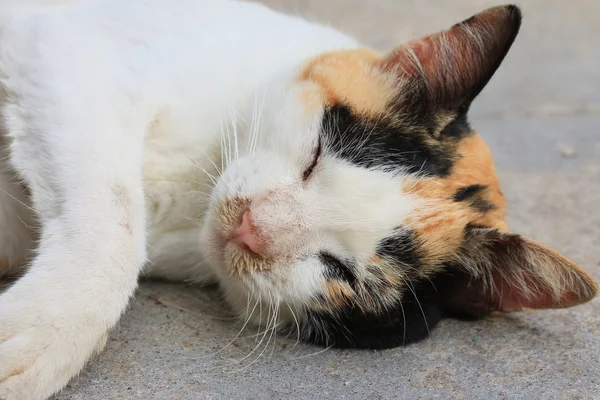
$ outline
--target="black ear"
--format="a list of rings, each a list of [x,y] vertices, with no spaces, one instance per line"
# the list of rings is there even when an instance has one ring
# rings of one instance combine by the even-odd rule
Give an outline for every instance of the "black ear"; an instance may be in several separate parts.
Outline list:
[[[417,112],[444,110],[465,113],[470,104],[491,78],[501,63],[511,46],[519,30],[521,22],[521,13],[518,7],[511,5],[490,8],[446,30],[407,43],[397,48],[383,60],[383,68],[396,74],[403,89],[400,101],[404,107],[418,107]]]
[[[571,307],[588,301],[595,297],[598,291],[598,286],[590,275],[576,264],[549,248],[519,235],[486,228],[471,227],[467,229],[463,248],[453,261],[447,265],[447,273],[440,276],[445,280],[441,285],[440,302],[446,314],[479,317],[498,311],[505,312],[518,311],[524,308],[537,309]]]

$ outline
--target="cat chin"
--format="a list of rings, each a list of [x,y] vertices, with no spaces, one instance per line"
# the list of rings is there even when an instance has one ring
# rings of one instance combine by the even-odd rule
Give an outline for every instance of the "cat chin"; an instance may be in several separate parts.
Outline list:
[[[257,274],[238,276],[234,276],[226,274],[219,274],[219,285],[225,300],[233,313],[239,316],[243,326],[254,327],[258,326],[264,329],[274,326],[284,328],[296,323],[300,316],[300,306],[288,302],[284,294],[278,291],[274,280],[270,280],[266,272],[261,278]],[[227,270],[224,264],[222,270]]]

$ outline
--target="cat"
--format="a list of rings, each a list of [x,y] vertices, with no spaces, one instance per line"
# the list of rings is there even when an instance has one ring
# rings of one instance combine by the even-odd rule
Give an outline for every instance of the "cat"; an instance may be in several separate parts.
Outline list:
[[[467,121],[468,108],[498,68],[519,32],[522,12],[514,5],[492,7],[446,30],[402,44],[387,54],[377,53],[337,30],[273,11],[261,5],[230,0],[89,0],[51,7],[11,8],[0,15],[0,108],[2,112],[0,178],[0,275],[24,274],[0,296],[0,399],[45,399],[63,388],[94,353],[101,350],[136,288],[139,276],[203,283],[219,283],[232,309],[264,324],[268,318],[306,341],[330,347],[385,348],[421,341],[444,317],[473,318],[528,308],[564,308],[587,302],[597,294],[597,285],[587,272],[552,249],[507,229],[504,202],[489,148]],[[255,313],[258,300],[272,304],[272,313]]]

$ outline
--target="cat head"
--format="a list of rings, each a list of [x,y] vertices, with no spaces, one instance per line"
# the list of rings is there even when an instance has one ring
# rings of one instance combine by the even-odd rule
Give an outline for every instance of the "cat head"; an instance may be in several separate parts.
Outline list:
[[[526,308],[557,308],[574,306],[592,299],[598,290],[595,282],[583,269],[548,247],[509,231],[505,223],[505,202],[497,180],[490,150],[466,120],[469,106],[496,71],[516,37],[522,18],[517,6],[493,7],[447,30],[405,44],[382,56],[368,50],[329,52],[309,61],[260,99],[250,116],[253,121],[239,137],[245,142],[227,149],[231,161],[215,186],[202,237],[204,249],[232,306],[250,317],[263,319],[262,324],[290,326],[304,339],[325,345],[378,348],[396,346],[423,339],[442,317],[479,318],[495,312],[517,311]]]

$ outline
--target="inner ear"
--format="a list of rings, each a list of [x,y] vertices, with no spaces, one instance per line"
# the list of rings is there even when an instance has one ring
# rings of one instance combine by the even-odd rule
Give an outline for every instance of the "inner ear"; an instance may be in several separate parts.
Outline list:
[[[518,7],[511,5],[490,8],[446,30],[407,43],[397,48],[382,61],[382,68],[396,75],[402,94],[399,101],[404,108],[417,108],[416,112],[445,111],[464,114],[472,101],[485,86],[499,66],[510,48],[519,30],[521,22],[521,13]]]
[[[561,308],[571,307],[588,301],[597,295],[598,286],[590,275],[580,267],[555,251],[536,242],[518,235],[487,228],[469,227],[466,232],[463,246],[454,260],[446,265],[446,270],[437,278],[440,289],[440,302],[446,314],[457,316],[481,317],[496,311],[506,312],[517,311],[527,308],[536,309]]]

